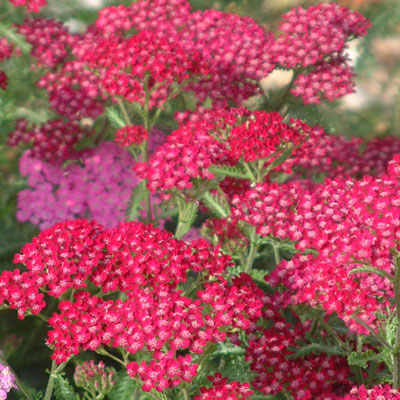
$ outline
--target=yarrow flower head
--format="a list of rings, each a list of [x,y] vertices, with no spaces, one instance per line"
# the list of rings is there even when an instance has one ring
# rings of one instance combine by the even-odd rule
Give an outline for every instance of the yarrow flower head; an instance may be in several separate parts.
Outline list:
[[[346,48],[346,41],[350,40],[355,37],[366,35],[368,29],[371,25],[368,19],[358,13],[340,6],[335,3],[321,4],[304,9],[301,7],[294,8],[288,13],[282,16],[282,21],[280,25],[280,29],[283,33],[272,47],[272,49],[276,55],[276,61],[283,66],[287,68],[291,68],[299,66],[307,67],[315,65],[332,55],[341,53]]]
[[[10,57],[11,57],[12,53],[14,47],[12,43],[9,42],[7,38],[3,37],[1,38],[0,39],[0,62],[1,62]]]
[[[49,95],[50,106],[59,114],[66,117],[72,121],[78,121],[86,117],[95,119],[103,113],[104,109],[104,104],[107,98],[107,94],[101,85],[101,78],[91,71],[87,69],[83,63],[78,61],[71,61],[65,63],[58,71],[51,71],[40,78],[38,86],[47,90]]]
[[[276,62],[286,68],[300,68],[300,74],[294,78],[294,88],[290,91],[293,95],[302,97],[306,104],[320,103],[321,96],[331,101],[354,91],[354,84],[352,80],[354,74],[351,67],[347,64],[344,52],[346,48],[347,41],[357,37],[366,35],[367,31],[371,24],[368,19],[357,12],[352,11],[333,3],[310,7],[306,10],[301,7],[295,8],[283,16],[280,28],[283,33],[272,46]]]
[[[190,4],[187,0],[140,0],[127,7],[122,6],[106,8],[102,10],[96,23],[96,28],[107,37],[122,36],[132,28],[141,31],[145,31],[174,47],[181,49],[187,54],[190,59],[198,59],[208,67],[208,76],[200,75],[195,83],[191,83],[185,88],[194,92],[199,106],[208,98],[212,100],[215,107],[227,107],[229,102],[239,105],[244,100],[258,92],[256,81],[268,75],[274,69],[274,61],[269,48],[273,42],[273,35],[266,33],[262,27],[249,17],[243,17],[215,10],[198,11],[192,12]],[[185,118],[189,115],[179,113],[179,118]]]
[[[16,7],[25,6],[29,12],[33,12],[35,13],[39,12],[41,8],[47,5],[47,1],[45,0],[8,0]]]
[[[116,131],[114,140],[122,147],[127,147],[140,145],[143,141],[148,139],[148,133],[146,129],[141,125],[128,125]]]
[[[24,35],[27,42],[31,44],[31,56],[38,60],[38,65],[47,68],[55,68],[56,66],[61,64],[67,59],[72,46],[77,41],[77,36],[71,34],[62,22],[47,18],[27,18],[24,23],[17,26],[19,34]]]
[[[309,331],[311,325],[307,322],[300,322],[297,314],[291,311],[292,318],[296,323],[290,323],[281,315],[290,294],[285,292],[281,294],[277,293],[270,295],[264,294],[262,298],[264,306],[262,313],[263,320],[268,326],[268,330],[254,324],[247,332],[249,341],[246,351],[245,359],[250,363],[250,369],[257,374],[251,383],[257,390],[266,395],[276,395],[284,391],[288,392],[292,395],[294,400],[327,400],[333,393],[336,385],[346,388],[351,384],[348,379],[350,371],[345,357],[329,356],[325,354],[310,354],[302,358],[292,357],[296,349]],[[321,336],[325,337],[325,332],[321,331]]]
[[[8,143],[11,146],[16,146],[22,143],[27,143],[32,144],[32,156],[54,164],[60,164],[67,159],[76,158],[79,153],[73,148],[79,141],[85,137],[90,136],[93,132],[80,126],[76,121],[66,122],[61,119],[49,121],[41,125],[30,127],[27,120],[18,120],[14,131],[9,134]]]
[[[210,111],[205,118],[193,119],[183,124],[167,138],[167,142],[156,151],[147,163],[138,163],[135,170],[140,178],[148,180],[148,188],[153,192],[159,189],[166,191],[175,187],[181,190],[192,189],[193,179],[211,180],[215,177],[210,167],[221,165],[235,166],[238,162],[252,162],[258,160],[266,160],[263,165],[268,173],[268,169],[289,172],[293,162],[290,158],[295,158],[298,151],[301,155],[301,146],[306,143],[306,139],[314,136],[314,129],[299,120],[291,120],[290,125],[283,123],[283,117],[277,113],[267,113],[263,111],[251,112],[243,108],[233,109],[227,110],[223,109]],[[281,156],[287,160],[279,162]]]
[[[7,89],[8,83],[8,78],[5,72],[4,71],[0,71],[0,89],[5,90]]]
[[[108,367],[101,361],[96,363],[93,360],[84,362],[81,364],[76,365],[74,375],[74,381],[77,386],[90,393],[94,393],[100,398],[101,395],[105,396],[109,392],[111,391],[115,383],[114,379],[115,371],[113,368]]]
[[[400,400],[400,393],[398,390],[394,389],[388,384],[383,385],[377,385],[370,388],[367,388],[363,385],[359,387],[355,387],[350,390],[349,394],[339,398],[338,400]]]
[[[6,400],[7,398],[7,393],[13,388],[17,389],[18,388],[15,382],[15,377],[12,373],[9,367],[4,365],[0,363],[0,400]]]
[[[248,398],[254,393],[250,388],[250,384],[233,381],[228,383],[228,378],[222,378],[221,373],[217,373],[213,376],[209,376],[208,379],[212,382],[212,386],[210,388],[202,387],[200,389],[201,395],[194,395],[194,400],[213,400],[215,399],[244,400]]]
[[[137,102],[145,106],[146,91],[150,94],[148,102],[149,108],[162,107],[167,99],[174,96],[174,85],[179,85],[191,77],[208,73],[208,66],[194,53],[190,58],[178,43],[171,44],[163,38],[159,38],[150,32],[143,31],[127,39],[117,37],[98,39],[92,49],[87,49],[82,58],[90,68],[99,69],[103,87],[113,99],[117,96],[132,102]]]

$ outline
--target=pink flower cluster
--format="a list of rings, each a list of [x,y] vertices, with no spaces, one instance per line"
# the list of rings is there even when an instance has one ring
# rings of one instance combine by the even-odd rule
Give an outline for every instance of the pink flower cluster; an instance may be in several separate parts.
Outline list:
[[[212,400],[216,399],[237,400],[244,400],[248,398],[254,393],[250,389],[250,385],[247,383],[241,383],[235,381],[228,383],[228,378],[222,378],[222,374],[216,372],[215,376],[209,376],[208,379],[212,382],[212,386],[209,388],[204,387],[200,388],[201,395],[194,396],[194,400]]]
[[[133,188],[137,185],[138,180],[132,170],[134,161],[128,152],[109,142],[102,142],[99,146],[84,151],[81,155],[79,162],[71,163],[64,167],[54,165],[33,157],[32,150],[27,151],[20,159],[20,174],[28,178],[29,188],[18,193],[18,204],[17,219],[22,222],[29,221],[44,230],[57,222],[87,216],[91,217],[106,227],[113,227],[125,219],[125,214]]]
[[[8,39],[4,37],[5,38],[0,38],[0,63],[11,56],[14,48],[13,44],[8,41]],[[7,89],[8,83],[8,78],[5,72],[0,70],[0,89],[5,90]]]
[[[230,132],[228,140],[231,152],[230,153],[231,157],[238,162],[241,158],[246,162],[251,162],[269,157],[269,162],[274,153],[284,146],[289,144],[295,146],[300,144],[305,138],[300,131],[293,128],[283,122],[283,117],[278,113],[267,113],[260,111],[254,111],[246,122],[232,128]]]
[[[15,382],[16,378],[14,374],[11,371],[9,367],[4,365],[0,363],[0,400],[6,400],[7,398],[7,393],[13,388],[17,389],[18,388]]]

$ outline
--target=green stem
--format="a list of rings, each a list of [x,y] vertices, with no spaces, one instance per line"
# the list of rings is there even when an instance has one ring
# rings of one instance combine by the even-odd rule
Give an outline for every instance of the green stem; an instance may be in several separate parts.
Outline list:
[[[121,99],[117,99],[118,104],[122,112],[125,119],[125,121],[128,125],[132,125],[131,119],[130,118],[128,114],[124,104],[122,100]]]
[[[294,70],[293,73],[292,77],[290,81],[283,91],[280,97],[277,102],[273,105],[273,111],[275,111],[280,112],[282,107],[284,104],[288,95],[289,95],[291,89],[295,80],[299,73],[299,72]]]
[[[253,225],[250,237],[250,248],[249,253],[247,258],[244,272],[246,273],[250,273],[253,264],[257,251],[256,238],[257,236],[256,229]]]
[[[32,396],[30,395],[22,381],[20,380],[15,372],[10,365],[2,355],[0,351],[0,363],[8,367],[11,373],[15,376],[15,380],[16,384],[17,385],[19,390],[21,390],[28,400],[34,400]]]
[[[54,386],[55,373],[57,366],[55,360],[52,360],[50,375],[48,382],[43,400],[51,400],[51,398]]]
[[[373,337],[374,337],[385,347],[391,352],[393,351],[393,348],[391,346],[385,339],[375,332],[375,330],[364,321],[362,319],[355,315],[353,315],[352,318],[357,322],[364,327],[369,330]]]
[[[244,162],[243,164],[249,176],[252,183],[258,182],[257,181],[257,180],[252,171],[251,170],[250,165],[249,167],[248,163]]]
[[[135,388],[133,395],[133,399],[131,400],[139,400],[140,398],[140,390],[137,388]]]
[[[188,388],[182,388],[183,396],[184,396],[184,400],[190,400],[190,393]]]
[[[126,367],[126,362],[123,361],[117,357],[110,353],[106,350],[104,349],[106,348],[101,347],[96,350],[96,353],[106,356],[110,358],[119,363],[125,367]]]
[[[275,260],[275,262],[276,266],[280,264],[281,260],[279,252],[279,246],[278,246],[275,244],[271,243],[272,249],[273,247],[273,252]]]

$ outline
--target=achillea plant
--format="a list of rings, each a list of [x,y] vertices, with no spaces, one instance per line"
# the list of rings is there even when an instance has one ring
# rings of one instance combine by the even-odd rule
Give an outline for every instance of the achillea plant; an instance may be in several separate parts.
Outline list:
[[[32,223],[42,230],[13,257],[18,267],[0,272],[0,309],[16,310],[19,320],[37,316],[47,327],[46,345],[52,361],[47,387],[25,387],[9,367],[15,356],[6,353],[0,357],[0,399],[17,385],[28,400],[72,399],[237,400],[264,398],[302,400],[394,399],[400,397],[400,200],[399,196],[400,140],[390,137],[368,140],[331,135],[322,126],[311,123],[306,112],[317,104],[330,102],[354,91],[353,73],[346,51],[351,40],[365,36],[371,24],[366,17],[333,3],[293,9],[283,16],[276,36],[249,18],[215,10],[195,11],[186,0],[139,0],[129,5],[115,5],[101,9],[95,21],[82,33],[71,32],[62,22],[49,18],[23,17],[7,4],[14,26],[0,27],[1,97],[5,118],[11,114],[8,144],[21,149],[20,172],[29,187],[19,187],[17,220]],[[12,114],[15,99],[8,100],[15,88],[14,60],[32,80],[32,96]],[[263,92],[259,81],[279,69],[291,70],[292,78],[284,88]],[[37,13],[45,1],[11,1],[15,5]],[[33,340],[42,332],[40,325],[32,334]],[[75,362],[75,375],[66,365]]]

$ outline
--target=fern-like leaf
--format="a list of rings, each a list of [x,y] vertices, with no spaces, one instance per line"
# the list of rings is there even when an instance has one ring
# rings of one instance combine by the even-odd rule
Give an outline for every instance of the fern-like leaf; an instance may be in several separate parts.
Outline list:
[[[14,44],[19,48],[20,48],[23,53],[27,53],[30,51],[31,45],[25,41],[25,39],[23,35],[18,34],[15,27],[8,23],[1,22],[0,25],[0,36],[2,36],[6,37]]]
[[[132,191],[131,200],[130,198],[129,206],[126,212],[126,215],[127,221],[133,221],[137,219],[140,211],[143,207],[142,208],[142,203],[146,198],[148,191],[148,190],[145,185],[145,182],[143,181]]]
[[[385,271],[373,267],[365,266],[366,267],[361,267],[352,269],[350,273],[354,274],[357,273],[363,273],[376,274],[384,278],[386,278],[393,282],[395,277],[391,275]]]
[[[209,167],[209,171],[216,174],[221,175],[225,177],[231,177],[241,179],[250,179],[250,177],[246,171],[245,171],[241,168],[237,166],[233,167],[225,165],[213,165]]]
[[[186,202],[179,200],[181,203],[178,219],[178,222],[175,235],[178,239],[182,238],[189,230],[193,224],[195,219],[197,215],[198,209],[199,206],[197,202]]]
[[[117,379],[116,383],[111,391],[107,395],[108,400],[131,400],[135,391],[138,386],[136,382],[130,377],[126,374],[120,375]]]
[[[229,204],[226,200],[226,198],[224,198],[220,195],[216,194],[212,194],[208,191],[202,195],[201,199],[208,209],[219,218],[224,218],[229,216],[231,212]]]
[[[68,379],[63,376],[59,374],[55,376],[54,381],[54,395],[56,400],[79,400],[80,398],[78,394],[76,394],[73,388],[69,382]]]
[[[126,124],[120,112],[117,108],[113,107],[107,107],[105,113],[107,117],[110,122],[115,128],[120,129],[127,125]]]
[[[320,353],[327,354],[333,356],[345,356],[346,354],[342,349],[336,346],[332,345],[323,344],[317,343],[312,343],[298,348],[290,348],[294,353],[286,357],[289,359],[298,358],[307,356],[311,354]]]

